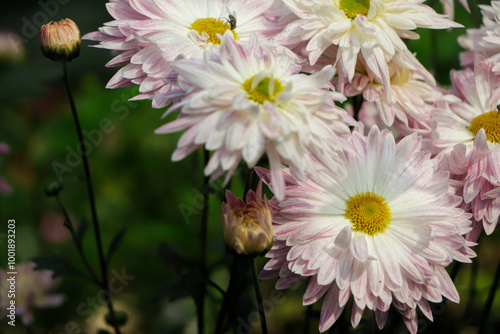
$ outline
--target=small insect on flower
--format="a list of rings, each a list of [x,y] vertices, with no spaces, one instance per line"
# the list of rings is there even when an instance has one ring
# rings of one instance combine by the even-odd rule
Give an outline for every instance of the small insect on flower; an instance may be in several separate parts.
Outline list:
[[[236,21],[237,23],[235,15],[229,15],[227,20],[230,25],[230,29],[233,30],[236,28]]]

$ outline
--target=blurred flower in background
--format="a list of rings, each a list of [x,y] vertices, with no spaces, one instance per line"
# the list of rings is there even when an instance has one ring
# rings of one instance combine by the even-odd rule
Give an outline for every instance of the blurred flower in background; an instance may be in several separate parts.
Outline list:
[[[46,212],[42,217],[40,221],[39,228],[40,233],[43,238],[48,241],[52,243],[59,244],[63,244],[67,242],[71,239],[71,235],[67,228],[64,225],[65,218],[62,214],[58,214],[53,212]],[[70,213],[70,219],[75,222],[76,220]]]
[[[4,194],[7,195],[11,193],[12,193],[12,188],[10,184],[4,177],[0,175],[0,194]],[[9,153],[10,151],[10,146],[3,142],[0,142],[0,162],[1,164],[2,157]]]
[[[52,278],[53,271],[47,270],[34,270],[36,264],[32,262],[28,262],[15,265],[17,273],[15,283],[16,287],[15,292],[16,312],[16,316],[21,318],[22,322],[26,325],[31,325],[34,321],[33,308],[51,308],[60,306],[65,298],[62,294],[51,294],[48,292],[60,283],[60,279],[56,279]],[[0,269],[0,279],[2,283],[0,298],[0,306],[1,308],[0,314],[3,318],[6,314],[11,298],[8,298],[9,284],[5,284],[9,276],[5,270]]]
[[[0,30],[0,64],[14,64],[19,63],[25,59],[26,51],[21,38],[16,34],[10,31],[6,30]]]

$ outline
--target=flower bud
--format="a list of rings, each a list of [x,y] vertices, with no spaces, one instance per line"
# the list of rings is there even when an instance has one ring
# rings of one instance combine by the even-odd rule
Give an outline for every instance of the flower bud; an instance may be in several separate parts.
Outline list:
[[[80,32],[75,22],[70,19],[65,19],[58,22],[50,22],[42,26],[40,30],[40,37],[42,52],[48,58],[55,61],[63,60],[70,61],[74,58],[78,57],[81,43]]]
[[[234,250],[237,254],[255,255],[259,255],[271,248],[273,242],[272,221],[272,213],[267,198],[262,199],[262,186],[260,182],[256,192],[250,190],[246,196],[245,203],[242,199],[238,199],[231,191],[227,190],[226,193],[227,204],[222,202],[222,220],[225,242],[228,248]]]

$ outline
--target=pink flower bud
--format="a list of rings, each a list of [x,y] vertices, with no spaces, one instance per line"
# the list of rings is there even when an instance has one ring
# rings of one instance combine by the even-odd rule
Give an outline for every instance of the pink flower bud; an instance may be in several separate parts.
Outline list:
[[[222,222],[224,230],[224,236],[227,247],[239,254],[254,255],[259,255],[271,248],[273,242],[272,221],[272,212],[266,197],[263,199],[261,194],[262,188],[260,182],[256,193],[253,191],[249,191],[246,196],[246,201],[237,198],[231,191],[227,190],[226,193],[227,204],[222,202]]]
[[[40,37],[42,52],[48,58],[55,61],[63,60],[70,61],[74,58],[78,57],[81,43],[80,32],[75,22],[70,19],[65,19],[58,22],[50,22],[47,24],[42,26],[40,30]]]

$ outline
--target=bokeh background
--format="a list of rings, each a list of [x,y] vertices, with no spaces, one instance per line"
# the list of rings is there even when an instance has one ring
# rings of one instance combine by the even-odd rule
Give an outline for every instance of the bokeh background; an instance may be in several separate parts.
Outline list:
[[[93,43],[83,40],[80,57],[69,64],[72,86],[82,125],[92,143],[89,157],[104,245],[107,250],[115,235],[125,228],[126,232],[122,243],[109,263],[110,272],[126,273],[130,278],[115,298],[116,308],[127,312],[129,317],[124,333],[196,333],[196,310],[189,293],[193,285],[181,282],[177,273],[196,268],[200,254],[200,231],[203,152],[199,151],[180,162],[171,162],[170,158],[180,134],[155,135],[153,131],[167,121],[161,118],[165,110],[152,109],[149,101],[127,101],[138,92],[136,87],[109,90],[104,87],[117,69],[104,67],[112,56],[110,51],[88,47]],[[83,34],[94,31],[111,19],[105,8],[105,1],[57,0],[2,2],[0,29],[21,36],[24,55],[18,61],[0,63],[0,140],[10,145],[12,151],[0,161],[0,172],[11,184],[13,193],[0,196],[0,264],[4,268],[7,261],[5,238],[7,219],[16,219],[17,264],[42,256],[60,255],[80,270],[84,268],[69,234],[66,230],[56,200],[45,196],[44,187],[62,175],[64,189],[60,196],[77,226],[91,217],[85,184],[81,179],[83,169],[77,158],[77,139],[68,101],[63,88],[61,64],[46,59],[41,55],[38,37],[39,27],[51,20],[74,19]],[[461,304],[434,305],[433,309],[438,320],[435,325],[420,315],[419,333],[474,333],[500,256],[499,248],[500,234],[497,230],[492,236],[481,238],[476,263],[462,266],[455,282],[462,298]],[[32,333],[97,333],[98,328],[108,328],[104,322],[105,307],[98,295],[99,289],[81,277],[66,276],[54,291],[67,296],[63,305],[54,309],[36,310]],[[319,304],[306,310],[301,303],[304,284],[279,294],[274,290],[274,281],[262,282],[264,298],[271,301],[268,318],[270,333],[317,333]],[[449,69],[458,69],[460,48],[456,40],[466,29],[447,31],[419,30],[420,40],[408,42],[408,46],[444,86],[449,85]],[[209,213],[208,258],[211,279],[226,290],[231,257],[225,253],[220,220],[220,203],[225,191],[219,181],[212,185]],[[240,333],[258,333],[252,290],[247,276],[240,283],[242,298],[232,328]],[[218,290],[208,287],[206,314],[208,333],[212,332],[222,297]],[[93,231],[90,225],[84,240],[84,249],[97,272],[98,262]],[[406,333],[399,315],[393,313],[382,333]],[[500,333],[500,296],[490,317],[490,333]],[[28,332],[20,323],[13,329],[3,317],[0,321],[0,333],[11,334]],[[365,312],[365,319],[353,333],[375,332],[370,312]],[[473,27],[473,18],[457,3],[457,22]],[[230,186],[238,196],[243,192],[242,177],[236,175]],[[347,333],[348,315],[331,332]],[[262,267],[265,261],[259,258],[258,267]],[[70,167],[61,171],[61,164]],[[440,3],[434,7],[440,12]],[[307,311],[310,321],[305,322]]]

